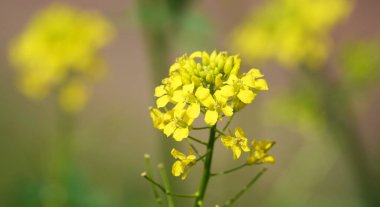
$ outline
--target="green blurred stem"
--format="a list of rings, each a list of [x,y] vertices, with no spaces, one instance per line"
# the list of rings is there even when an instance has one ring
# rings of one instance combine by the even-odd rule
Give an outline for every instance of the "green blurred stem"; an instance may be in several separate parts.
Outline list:
[[[166,170],[165,169],[163,164],[161,162],[158,166],[158,167],[160,171],[161,177],[164,183],[166,190],[166,194],[168,205],[170,207],[174,207],[174,204],[173,199],[171,195],[171,189],[170,184],[168,179]]]
[[[203,174],[201,182],[198,193],[199,193],[197,197],[196,198],[194,206],[199,207],[203,206],[203,201],[208,184],[211,172],[211,168],[213,153],[215,140],[216,130],[216,125],[215,125],[210,128],[209,140],[208,142],[206,154],[206,158],[204,163]]]
[[[249,183],[245,186],[236,194],[230,199],[228,200],[224,203],[223,207],[226,207],[231,205],[237,200],[253,185],[267,170],[267,168],[263,168]]]
[[[152,174],[151,166],[150,161],[150,156],[147,154],[144,155],[146,170],[147,174],[149,177],[153,177]],[[162,200],[161,196],[158,193],[155,185],[152,184],[151,186],[153,193],[155,197],[155,199],[158,205],[163,207],[164,206]]]
[[[246,163],[243,164],[238,166],[234,168],[224,171],[216,173],[212,173],[211,176],[218,176],[227,174],[233,172],[249,165]]]
[[[170,195],[176,197],[188,198],[192,198],[196,197],[196,194],[179,194],[168,192],[162,185],[155,181],[150,177],[148,176],[146,172],[144,172],[140,175],[143,177],[148,181],[159,188],[158,189],[162,190],[161,191],[167,195]]]
[[[228,128],[233,119],[235,114],[233,114],[229,119],[225,126],[223,128],[223,132]]]
[[[325,112],[325,120],[330,129],[335,135],[337,143],[341,146],[346,157],[352,169],[360,191],[362,196],[367,202],[368,206],[375,207],[379,205],[380,201],[380,196],[378,196],[379,188],[377,185],[380,183],[376,180],[376,176],[371,173],[371,169],[367,162],[366,150],[361,142],[361,136],[359,132],[358,125],[356,122],[358,120],[353,109],[351,95],[340,82],[331,80],[327,75],[320,71],[316,72],[308,70],[303,70],[309,80],[325,84],[320,84],[323,88],[321,97],[322,101],[322,108]]]
[[[193,130],[197,130],[210,129],[210,127],[208,126],[204,126],[206,127],[192,127]]]

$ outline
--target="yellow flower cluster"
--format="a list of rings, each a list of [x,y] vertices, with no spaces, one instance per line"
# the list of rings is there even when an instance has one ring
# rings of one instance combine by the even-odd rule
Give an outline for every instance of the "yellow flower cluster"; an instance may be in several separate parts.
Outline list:
[[[221,140],[223,144],[227,149],[231,149],[233,153],[233,159],[238,159],[241,155],[242,151],[250,153],[246,164],[255,164],[270,163],[274,163],[275,161],[273,156],[267,154],[267,150],[268,152],[274,144],[274,142],[266,141],[262,141],[252,140],[251,148],[248,147],[248,139],[245,134],[242,128],[238,127],[235,130],[235,137],[231,136],[222,136]]]
[[[29,23],[25,31],[12,43],[9,56],[12,63],[18,70],[19,75],[18,80],[19,86],[22,92],[27,96],[36,99],[41,99],[45,97],[53,91],[57,91],[60,104],[66,112],[75,112],[80,110],[84,105],[88,97],[88,85],[101,77],[104,72],[104,64],[98,53],[100,49],[106,45],[110,40],[113,34],[113,28],[101,15],[95,12],[86,12],[77,10],[65,5],[59,4],[53,4],[46,9],[38,13]]]
[[[259,91],[268,90],[267,84],[262,75],[258,69],[251,69],[245,74],[239,74],[241,61],[238,55],[230,56],[225,52],[218,52],[214,51],[210,54],[198,51],[193,53],[189,56],[185,55],[179,58],[170,68],[169,77],[164,79],[161,84],[155,88],[155,93],[157,108],[150,108],[154,126],[165,133],[168,137],[172,135],[176,141],[180,141],[188,137],[193,121],[198,118],[201,112],[205,113],[204,120],[207,125],[212,126],[219,120],[226,116],[230,117],[236,112],[240,110],[246,105],[252,102]]]
[[[264,61],[269,59],[273,59],[277,61],[285,67],[295,67],[303,64],[312,65],[317,65],[323,63],[328,54],[330,40],[329,33],[334,26],[350,13],[352,6],[352,0],[273,0],[266,3],[266,6],[255,11],[237,28],[233,35],[233,46],[242,52],[242,56],[246,56],[255,61]]]
[[[267,82],[263,79],[263,74],[257,69],[251,69],[246,73],[240,75],[241,58],[237,55],[230,56],[227,52],[218,52],[214,51],[210,54],[204,51],[197,51],[188,56],[186,54],[176,60],[169,70],[169,77],[163,79],[162,84],[155,88],[156,108],[150,107],[150,113],[154,127],[160,130],[168,137],[172,137],[177,141],[181,141],[189,136],[194,121],[203,114],[204,122],[210,127],[215,126],[217,122],[223,119],[223,117],[231,117],[245,106],[253,101],[258,92],[268,90]],[[221,141],[227,148],[231,148],[235,159],[239,158],[242,151],[247,152],[253,151],[247,145],[248,141],[242,129],[238,127],[235,132],[236,137],[230,136],[222,136]],[[195,155],[191,152],[188,156],[174,149],[170,152],[176,160],[172,167],[172,175],[177,176],[182,175],[182,179],[185,179],[190,168],[197,160]],[[259,156],[256,152],[261,152],[260,156],[266,156],[266,149],[261,149],[260,146],[254,149],[256,154],[252,155],[263,163],[270,161]]]

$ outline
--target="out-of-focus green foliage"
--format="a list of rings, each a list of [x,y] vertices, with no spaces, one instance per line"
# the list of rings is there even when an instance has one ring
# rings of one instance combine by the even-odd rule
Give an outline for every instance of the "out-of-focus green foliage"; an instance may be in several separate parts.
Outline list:
[[[275,0],[267,2],[265,6],[255,10],[242,24],[237,27],[233,34],[232,46],[244,56],[251,58],[254,61],[266,61],[272,59],[276,60],[285,67],[292,68],[305,64],[313,68],[320,66],[326,59],[329,53],[330,41],[329,34],[333,27],[349,15],[352,7],[352,1],[348,0]]]
[[[341,74],[344,82],[347,88],[353,91],[358,90],[362,91],[361,88],[369,86],[376,82],[380,77],[380,41],[357,41],[355,42],[349,42],[342,48],[340,61],[341,67]]]

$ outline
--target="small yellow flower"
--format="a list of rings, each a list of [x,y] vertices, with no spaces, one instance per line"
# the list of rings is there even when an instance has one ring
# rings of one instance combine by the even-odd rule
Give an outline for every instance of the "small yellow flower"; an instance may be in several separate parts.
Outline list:
[[[242,151],[247,152],[251,151],[250,150],[248,146],[248,140],[242,128],[238,127],[235,130],[235,136],[237,137],[229,136],[222,136],[221,140],[223,144],[226,148],[231,148],[231,149],[233,153],[233,159],[238,159],[240,156]]]
[[[187,176],[191,167],[195,162],[196,160],[196,156],[192,154],[191,150],[190,153],[190,155],[186,156],[186,155],[180,152],[173,148],[171,151],[172,156],[176,159],[172,167],[172,174],[177,177],[182,175],[182,180],[186,179]]]
[[[275,162],[275,158],[271,155],[268,155],[267,152],[273,147],[274,143],[275,142],[267,141],[258,141],[252,140],[250,154],[247,161],[248,164],[256,164],[269,163],[273,163]]]

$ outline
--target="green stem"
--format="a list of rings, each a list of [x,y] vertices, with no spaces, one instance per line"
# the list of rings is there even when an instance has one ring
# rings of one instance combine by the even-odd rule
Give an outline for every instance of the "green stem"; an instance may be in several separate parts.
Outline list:
[[[197,197],[196,198],[194,206],[196,207],[200,207],[203,206],[203,201],[207,187],[210,176],[211,170],[212,159],[214,147],[216,130],[216,125],[215,125],[210,128],[209,142],[208,140],[208,142],[206,154],[206,159],[204,163],[203,175],[199,189],[199,193]]]
[[[223,132],[226,130],[232,121],[234,117],[235,114],[233,114],[229,119],[225,126],[223,128]]]
[[[249,165],[246,163],[243,164],[238,166],[234,168],[224,171],[216,173],[212,173],[211,176],[216,176],[223,175],[233,172]]]
[[[194,137],[190,136],[188,136],[188,138],[194,141],[203,145],[207,146],[207,143],[200,140]]]
[[[166,194],[168,205],[170,207],[174,207],[174,203],[173,199],[171,195],[171,189],[170,184],[168,179],[166,170],[165,169],[163,164],[161,162],[158,166],[159,170],[160,168],[161,177],[164,183],[166,190]]]
[[[150,156],[147,154],[144,155],[144,156],[146,168],[147,175],[150,177],[152,177],[152,172],[150,164]],[[163,204],[162,199],[158,193],[155,185],[151,185],[152,190],[155,197],[156,203],[157,201],[157,204],[163,207]]]
[[[210,129],[210,127],[208,126],[204,127],[192,127],[193,130],[197,130]]]
[[[267,170],[267,168],[263,168],[249,183],[245,186],[236,194],[230,199],[228,200],[224,203],[223,207],[226,207],[231,205],[237,200],[253,185]]]
[[[178,194],[169,192],[160,184],[147,175],[147,174],[148,173],[145,172],[141,173],[142,178],[143,177],[152,184],[158,187],[161,191],[167,195],[173,196],[176,197],[189,198],[193,198],[197,196],[196,194]]]

